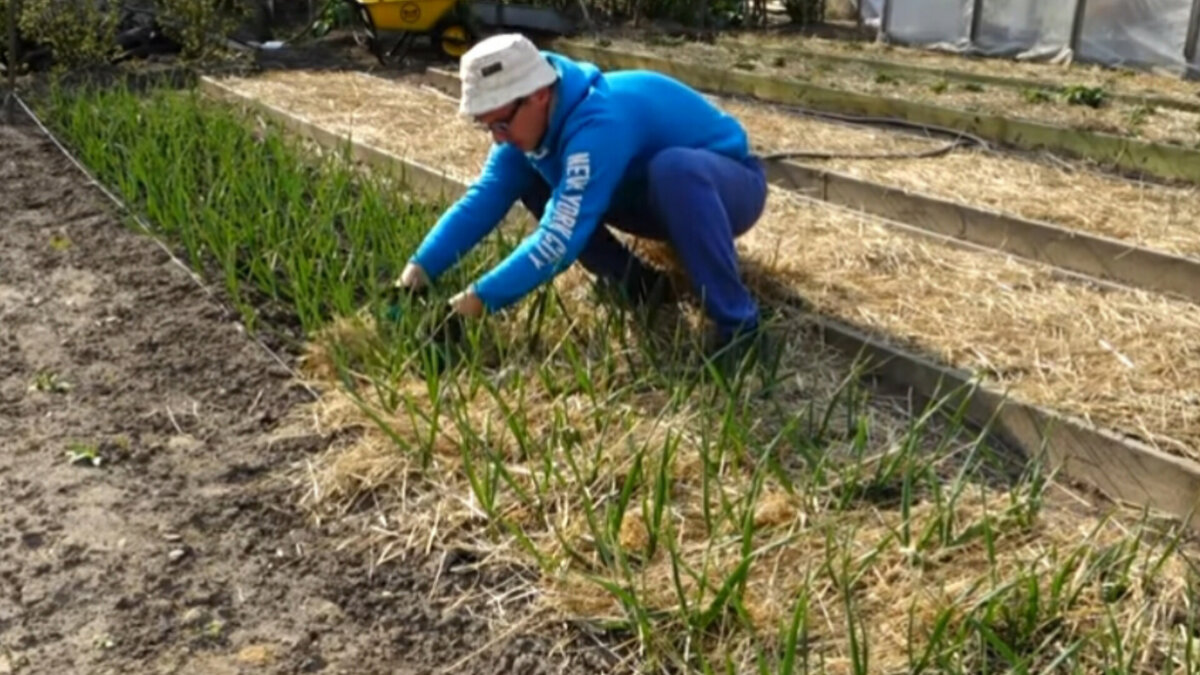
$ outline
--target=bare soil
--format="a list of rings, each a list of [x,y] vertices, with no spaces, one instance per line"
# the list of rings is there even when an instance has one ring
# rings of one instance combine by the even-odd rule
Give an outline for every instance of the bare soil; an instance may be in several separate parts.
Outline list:
[[[108,203],[33,126],[0,126],[0,339],[0,674],[151,673],[456,673],[598,672],[607,670],[611,653],[587,639],[503,631],[492,604],[474,598],[514,581],[504,570],[476,571],[468,551],[376,566],[363,553],[337,552],[335,530],[314,525],[295,507],[290,471],[338,439],[298,427],[288,416],[309,400],[309,393],[239,328],[234,316],[206,294],[150,239],[122,226]],[[71,449],[99,453],[101,464],[68,459]]]

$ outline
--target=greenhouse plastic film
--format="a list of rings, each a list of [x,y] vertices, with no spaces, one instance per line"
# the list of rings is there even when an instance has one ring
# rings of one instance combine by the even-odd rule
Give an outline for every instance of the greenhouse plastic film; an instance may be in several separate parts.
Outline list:
[[[917,44],[954,50],[960,50],[968,46],[973,4],[972,0],[887,0],[891,5],[887,31],[888,38],[904,43]]]
[[[1110,65],[1147,66],[1160,66],[1176,72],[1185,71],[1184,50],[1192,0],[1087,0],[1078,51],[1078,59]]]
[[[1074,3],[1063,0],[1048,2],[1041,0],[984,0],[975,47],[981,52],[990,55],[1012,56],[1024,59],[1037,59],[1054,57],[1069,47],[1074,9]]]
[[[884,4],[884,0],[860,0],[860,16],[864,25],[876,28],[881,26]]]

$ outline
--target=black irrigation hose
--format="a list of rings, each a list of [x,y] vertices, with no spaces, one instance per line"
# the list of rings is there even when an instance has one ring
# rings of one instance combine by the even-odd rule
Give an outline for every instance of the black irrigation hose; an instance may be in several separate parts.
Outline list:
[[[910,121],[898,118],[865,116],[836,113],[791,105],[766,103],[769,107],[807,117],[835,121],[853,125],[871,125],[897,127],[925,132],[926,137],[937,134],[953,137],[953,141],[939,147],[927,150],[892,153],[851,153],[805,150],[786,150],[760,155],[763,160],[772,161],[784,159],[920,159],[941,156],[961,147],[975,146],[985,150],[991,149],[991,144],[980,136],[958,129]],[[748,97],[734,95],[727,98],[746,100]],[[749,98],[753,103],[764,104],[762,100]]]
[[[953,137],[959,140],[965,139],[985,149],[989,149],[991,145],[986,139],[959,129],[911,121],[898,118],[861,116],[842,114],[799,108],[793,108],[799,112],[815,117],[856,124],[872,124],[884,126],[894,126],[926,132],[927,134],[936,133]]]
[[[759,155],[765,161],[775,161],[785,159],[885,159],[919,159],[936,157],[947,154],[957,148],[972,145],[959,140],[929,150],[892,153],[849,153],[810,151],[783,151]]]
[[[165,253],[169,256],[170,260],[184,271],[200,289],[204,291],[214,303],[226,310],[218,299],[214,291],[205,284],[194,271],[175,255],[140,216],[92,174],[60,141],[43,123],[15,91],[9,94],[25,113],[69,161],[84,174],[90,184],[95,186],[121,210],[129,214],[143,232]],[[239,325],[241,332],[258,345],[279,365],[287,371],[315,400],[319,400],[320,395],[306,383],[301,375],[260,339]]]

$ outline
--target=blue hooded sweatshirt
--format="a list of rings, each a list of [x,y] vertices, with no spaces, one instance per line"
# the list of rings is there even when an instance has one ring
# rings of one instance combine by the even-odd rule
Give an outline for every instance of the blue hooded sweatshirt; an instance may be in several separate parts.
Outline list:
[[[411,259],[435,280],[497,226],[512,206],[539,176],[553,189],[539,225],[505,259],[475,282],[473,289],[489,312],[500,311],[555,277],[574,262],[608,211],[638,205],[647,195],[647,163],[664,148],[679,147],[705,149],[741,161],[750,155],[748,137],[741,124],[688,86],[659,72],[634,70],[604,73],[592,63],[578,62],[551,52],[542,52],[559,73],[548,127],[539,148],[527,154],[512,144],[493,144],[481,173],[458,201],[442,215]]]

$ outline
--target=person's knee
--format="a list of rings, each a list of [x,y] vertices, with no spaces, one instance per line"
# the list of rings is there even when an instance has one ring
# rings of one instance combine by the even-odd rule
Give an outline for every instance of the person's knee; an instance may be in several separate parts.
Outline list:
[[[673,239],[681,234],[678,229],[685,226],[686,218],[682,215],[687,209],[680,210],[682,205],[703,202],[708,193],[713,193],[716,189],[706,172],[701,151],[688,148],[668,148],[657,153],[650,161],[647,168],[649,185],[650,206],[658,221],[664,227],[669,238]]]
[[[700,157],[701,151],[692,148],[675,147],[665,149],[657,153],[650,161],[647,168],[648,178],[652,185],[666,188],[683,183],[691,184],[704,179],[703,164]]]

